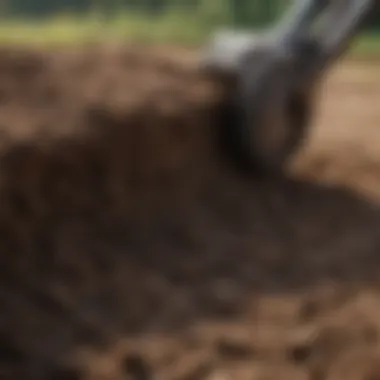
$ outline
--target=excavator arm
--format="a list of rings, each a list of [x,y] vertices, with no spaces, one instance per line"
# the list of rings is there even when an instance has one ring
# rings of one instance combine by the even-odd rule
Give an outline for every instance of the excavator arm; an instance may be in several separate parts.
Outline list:
[[[313,112],[316,100],[315,94],[321,79],[331,66],[342,54],[346,53],[355,37],[362,31],[370,15],[376,10],[378,0],[295,0],[280,21],[259,33],[235,33],[223,32],[218,34],[206,48],[202,57],[201,66],[208,73],[228,79],[228,100],[223,108],[224,144],[239,162],[250,169],[264,173],[273,173],[283,169],[288,160],[300,147],[313,118]]]

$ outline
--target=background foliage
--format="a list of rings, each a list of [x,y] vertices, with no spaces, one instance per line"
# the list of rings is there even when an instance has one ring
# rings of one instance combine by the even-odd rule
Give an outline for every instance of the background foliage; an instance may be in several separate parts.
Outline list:
[[[265,23],[276,17],[286,6],[290,0],[0,0],[2,15],[7,17],[10,16],[39,18],[54,15],[58,13],[68,13],[81,14],[90,12],[96,10],[101,10],[105,16],[109,16],[122,9],[128,12],[135,12],[144,13],[151,16],[173,11],[199,13],[200,17],[208,17],[212,16],[220,21],[229,21],[235,24],[244,26],[253,24],[257,25]],[[380,33],[380,19],[375,22],[379,28]]]
[[[209,33],[221,26],[246,27],[260,27],[277,18],[289,4],[291,0],[0,0],[0,43],[11,43],[25,42],[48,43],[77,43],[107,39],[115,39],[156,42],[191,44],[202,43]],[[380,52],[380,20],[375,18],[371,28],[360,40],[357,51],[368,53]]]

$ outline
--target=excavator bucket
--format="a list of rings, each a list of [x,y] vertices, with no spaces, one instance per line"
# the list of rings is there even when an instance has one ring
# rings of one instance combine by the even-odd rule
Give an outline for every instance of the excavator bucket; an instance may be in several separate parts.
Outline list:
[[[202,57],[201,66],[207,73],[229,79],[224,82],[235,87],[229,88],[230,100],[226,107],[223,119],[229,124],[225,126],[225,143],[232,155],[248,168],[268,173],[278,172],[302,144],[311,121],[316,90],[322,76],[340,56],[346,52],[354,39],[362,30],[370,13],[374,10],[376,0],[295,0],[287,12],[277,23],[259,32],[222,32],[217,34],[206,48]]]

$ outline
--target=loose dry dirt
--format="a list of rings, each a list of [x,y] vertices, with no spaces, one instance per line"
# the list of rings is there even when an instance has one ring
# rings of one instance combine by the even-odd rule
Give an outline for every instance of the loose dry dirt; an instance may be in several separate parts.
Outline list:
[[[218,114],[223,95],[217,83],[202,77],[194,68],[194,55],[184,50],[100,47],[89,47],[80,51],[43,52],[5,49],[0,51],[0,125],[1,129],[0,190],[0,379],[259,380],[374,380],[380,378],[380,143],[380,71],[377,63],[343,62],[326,83],[316,124],[303,152],[296,159],[287,179],[265,180],[244,177],[221,153],[217,145]]]

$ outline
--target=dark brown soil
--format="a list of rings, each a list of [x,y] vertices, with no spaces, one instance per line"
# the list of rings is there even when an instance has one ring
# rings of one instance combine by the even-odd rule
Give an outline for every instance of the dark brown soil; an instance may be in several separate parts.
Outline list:
[[[380,378],[380,211],[377,204],[380,193],[380,156],[375,147],[380,114],[375,99],[380,99],[380,78],[369,64],[346,63],[330,78],[328,97],[306,151],[301,153],[289,178],[261,181],[243,175],[220,150],[217,143],[218,111],[224,95],[218,85],[196,72],[192,55],[174,50],[109,47],[89,47],[80,51],[43,52],[5,49],[0,51],[0,126],[2,131],[0,165],[0,379],[254,380],[374,380]]]

